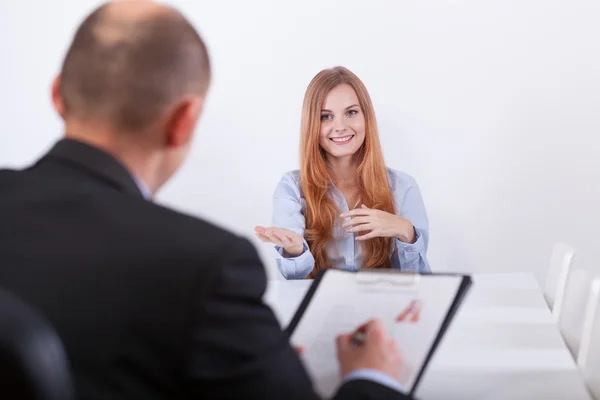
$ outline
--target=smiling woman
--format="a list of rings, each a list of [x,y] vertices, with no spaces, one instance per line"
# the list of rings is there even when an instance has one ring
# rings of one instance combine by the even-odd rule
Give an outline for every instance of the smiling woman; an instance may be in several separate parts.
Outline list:
[[[426,258],[429,236],[428,218],[418,186],[412,177],[404,173],[386,168],[380,144],[374,110],[367,90],[359,78],[346,68],[338,67],[324,70],[315,76],[309,85],[304,98],[301,128],[301,170],[285,173],[275,191],[273,227],[256,226],[256,234],[262,241],[274,244],[278,253],[277,266],[286,279],[313,278],[320,268],[334,268],[356,270],[362,268],[396,268],[408,271],[428,272],[430,268]]]

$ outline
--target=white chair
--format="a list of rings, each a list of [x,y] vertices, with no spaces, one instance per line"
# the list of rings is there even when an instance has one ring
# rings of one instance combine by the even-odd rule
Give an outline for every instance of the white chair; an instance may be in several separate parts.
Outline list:
[[[578,356],[586,314],[586,308],[589,300],[590,290],[590,281],[591,275],[587,270],[571,268],[566,281],[562,303],[555,308],[558,319],[558,325],[562,336],[574,359]]]
[[[577,359],[577,363],[581,371],[587,386],[596,400],[600,400],[600,277],[596,277],[591,284],[589,299],[586,307],[584,325]]]
[[[576,251],[574,248],[564,243],[557,243],[554,247],[551,255],[550,264],[545,283],[544,294],[546,301],[556,319],[559,317],[565,287],[569,271],[571,267]]]

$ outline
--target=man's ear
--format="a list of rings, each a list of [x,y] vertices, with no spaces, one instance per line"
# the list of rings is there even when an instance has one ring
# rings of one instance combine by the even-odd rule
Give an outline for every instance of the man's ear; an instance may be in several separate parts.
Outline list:
[[[179,102],[172,110],[167,120],[166,129],[166,143],[168,147],[180,147],[188,144],[191,140],[198,120],[203,110],[204,102],[204,97],[187,97]]]
[[[55,110],[60,116],[64,121],[65,115],[65,111],[64,102],[62,98],[60,87],[61,87],[61,79],[59,75],[53,80],[51,90],[51,95],[53,106]]]

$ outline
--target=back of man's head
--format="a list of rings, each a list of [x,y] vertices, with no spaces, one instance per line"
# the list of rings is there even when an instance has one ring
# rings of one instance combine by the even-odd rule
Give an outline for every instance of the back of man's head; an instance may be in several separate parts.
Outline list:
[[[63,115],[66,119],[73,118],[84,123],[109,125],[112,129],[126,131],[139,131],[145,129],[180,98],[187,95],[203,96],[208,88],[210,77],[210,63],[205,45],[196,31],[182,15],[171,9],[148,1],[131,0],[106,4],[97,9],[85,19],[78,29],[64,61],[60,79],[60,95],[62,99]]]

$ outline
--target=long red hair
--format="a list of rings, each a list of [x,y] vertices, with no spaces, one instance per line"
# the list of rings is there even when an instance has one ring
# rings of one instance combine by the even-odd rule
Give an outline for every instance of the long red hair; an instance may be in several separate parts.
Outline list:
[[[305,236],[315,260],[315,267],[308,277],[313,278],[319,269],[331,268],[331,261],[326,248],[331,240],[334,223],[341,212],[328,195],[331,180],[327,168],[325,154],[319,144],[321,125],[321,111],[328,93],[338,85],[347,84],[353,88],[358,98],[365,120],[365,140],[357,155],[359,164],[356,172],[361,202],[368,207],[395,214],[395,202],[389,185],[387,171],[379,139],[375,115],[371,99],[366,88],[360,79],[345,67],[336,67],[319,72],[310,83],[306,91],[303,105],[301,125],[300,166],[301,188],[306,202],[305,223]],[[392,265],[390,255],[393,248],[393,238],[376,237],[361,243],[363,254],[363,268],[388,268]]]

